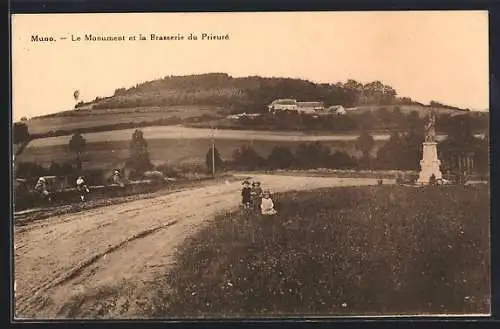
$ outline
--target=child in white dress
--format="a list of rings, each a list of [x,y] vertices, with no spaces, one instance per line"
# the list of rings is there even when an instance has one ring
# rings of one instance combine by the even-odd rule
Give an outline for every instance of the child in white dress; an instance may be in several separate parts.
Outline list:
[[[264,191],[263,196],[261,202],[261,211],[262,215],[267,216],[271,216],[277,214],[276,210],[274,208],[274,203],[270,195],[270,192],[271,191],[268,190]]]

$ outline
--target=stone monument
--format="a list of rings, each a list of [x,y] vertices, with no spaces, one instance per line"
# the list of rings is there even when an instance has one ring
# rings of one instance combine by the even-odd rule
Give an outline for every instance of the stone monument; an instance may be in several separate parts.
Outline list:
[[[425,126],[425,141],[423,142],[423,146],[422,159],[420,163],[421,168],[418,180],[418,184],[423,185],[428,185],[433,174],[436,180],[442,180],[442,174],[440,170],[440,166],[441,162],[438,158],[437,150],[436,133],[435,129],[436,117],[434,109],[430,108],[428,115],[428,121]]]

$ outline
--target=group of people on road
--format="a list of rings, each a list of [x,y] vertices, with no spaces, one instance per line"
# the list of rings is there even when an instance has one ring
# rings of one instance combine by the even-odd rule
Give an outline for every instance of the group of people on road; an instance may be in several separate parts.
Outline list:
[[[245,210],[252,210],[260,213],[265,216],[271,216],[277,214],[274,205],[269,189],[262,189],[261,183],[258,181],[253,181],[251,185],[247,179],[242,183],[243,187],[241,192],[242,200],[242,205]]]
[[[51,187],[49,183],[46,178],[42,176],[38,180],[34,188],[34,189],[40,196],[43,201],[52,202],[53,192]],[[82,202],[86,201],[87,194],[91,192],[83,176],[78,176],[76,180],[76,188],[80,195],[80,199]]]
[[[259,181],[254,181],[250,184],[248,180],[243,181],[243,187],[241,192],[243,209],[258,212],[265,216],[272,216],[277,214],[269,189],[263,189]],[[39,177],[34,189],[40,195],[41,199],[50,203],[52,200],[52,193],[50,185],[45,177]],[[79,176],[76,180],[76,188],[80,195],[80,199],[83,203],[87,200],[87,195],[90,191],[88,184],[83,176]],[[112,179],[113,183],[120,186],[124,186],[119,170],[114,170]]]
[[[33,190],[38,193],[43,201],[50,203],[52,202],[53,192],[51,187],[46,177],[41,176],[38,180]],[[79,193],[80,199],[84,203],[87,199],[87,194],[90,193],[90,188],[86,181],[84,176],[81,175],[76,178],[76,188]],[[123,181],[120,174],[119,170],[114,170],[112,180],[113,184],[116,184],[123,187],[124,185]]]

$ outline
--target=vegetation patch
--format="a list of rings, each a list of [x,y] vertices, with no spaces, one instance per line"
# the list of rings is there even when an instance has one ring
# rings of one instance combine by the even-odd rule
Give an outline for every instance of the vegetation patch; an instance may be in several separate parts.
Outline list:
[[[158,295],[153,316],[161,317],[308,315],[442,314],[489,313],[490,302],[489,249],[489,191],[487,186],[465,186],[416,188],[396,186],[378,186],[374,187],[350,187],[301,192],[291,192],[274,196],[279,214],[274,219],[266,219],[238,211],[218,216],[211,226],[202,231],[178,250],[177,261],[171,272],[159,281]]]

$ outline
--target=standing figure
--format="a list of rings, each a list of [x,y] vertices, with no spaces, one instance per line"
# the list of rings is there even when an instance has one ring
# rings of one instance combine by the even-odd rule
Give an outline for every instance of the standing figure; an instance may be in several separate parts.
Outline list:
[[[122,181],[121,176],[119,170],[115,170],[113,174],[113,176],[112,181],[113,179],[113,184],[116,184],[123,188],[124,184]]]
[[[274,208],[274,203],[271,197],[270,192],[271,191],[268,190],[264,191],[263,196],[261,202],[261,211],[262,215],[267,216],[271,216],[277,214],[277,212]]]
[[[258,211],[261,203],[261,199],[263,195],[263,191],[261,187],[261,183],[257,181],[252,184],[252,189],[251,193],[252,201],[252,206],[255,211]]]
[[[44,202],[46,199],[50,204],[51,200],[52,202],[51,195],[48,184],[45,178],[40,176],[34,188],[34,190],[40,194],[41,198]]]
[[[88,187],[85,182],[84,178],[81,176],[79,176],[76,181],[77,190],[78,190],[80,194],[80,198],[82,202],[86,200],[86,197],[87,195],[90,191]]]
[[[242,204],[245,210],[246,209],[250,209],[251,203],[251,189],[250,184],[246,179],[243,183],[243,187],[241,192],[242,200]]]
[[[436,133],[435,129],[436,121],[435,112],[433,109],[429,109],[428,116],[428,121],[425,126],[425,142],[435,142]]]

